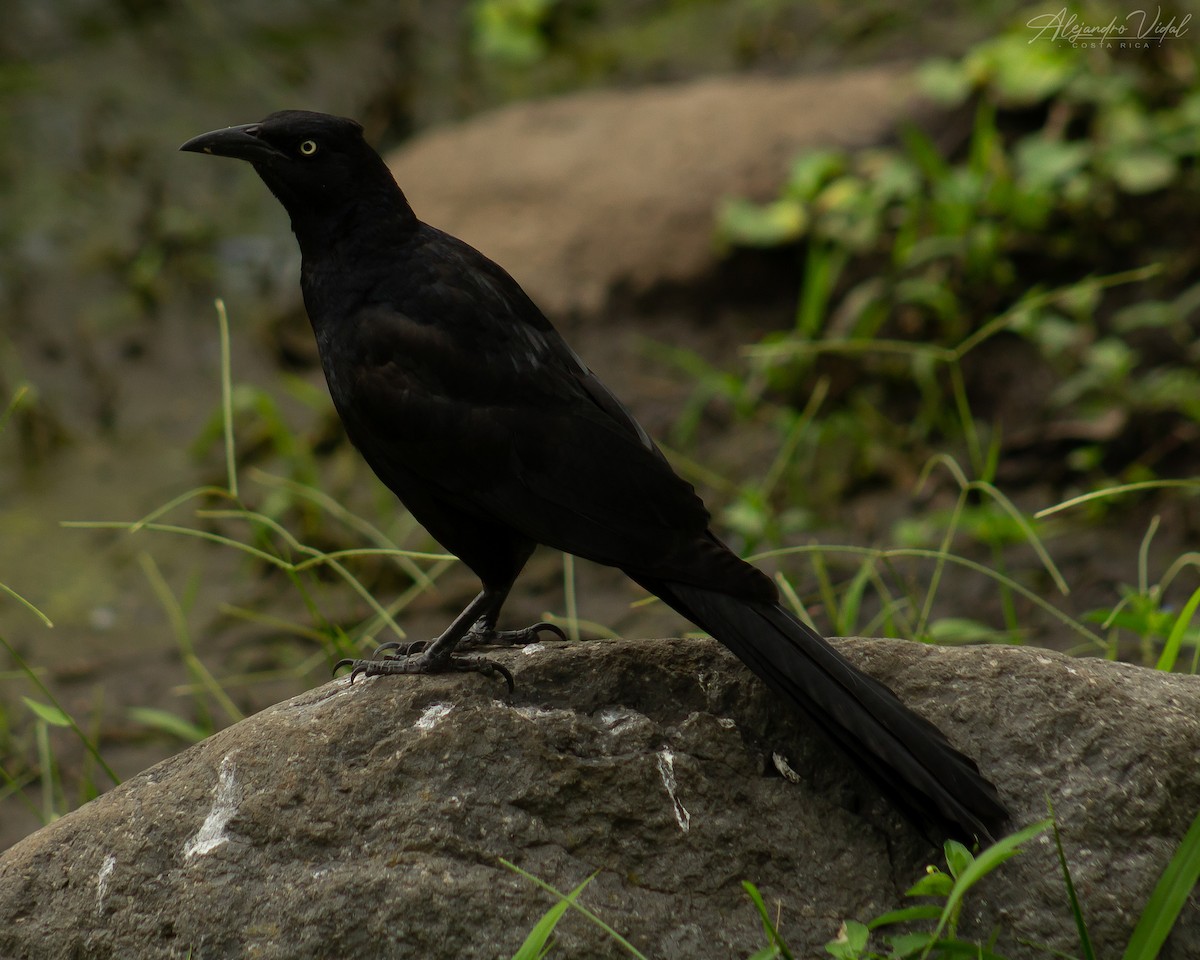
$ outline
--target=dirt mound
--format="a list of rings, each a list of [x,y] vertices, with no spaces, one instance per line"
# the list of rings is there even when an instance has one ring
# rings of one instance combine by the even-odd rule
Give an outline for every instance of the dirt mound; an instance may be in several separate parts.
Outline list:
[[[398,180],[421,218],[470,242],[509,270],[550,316],[598,310],[615,287],[643,289],[657,283],[689,281],[714,263],[713,217],[716,204],[727,194],[765,198],[777,191],[798,151],[808,147],[861,146],[884,141],[901,119],[922,109],[906,67],[881,67],[829,76],[797,77],[725,77],[660,88],[584,93],[547,101],[521,103],[421,137],[389,158]]]

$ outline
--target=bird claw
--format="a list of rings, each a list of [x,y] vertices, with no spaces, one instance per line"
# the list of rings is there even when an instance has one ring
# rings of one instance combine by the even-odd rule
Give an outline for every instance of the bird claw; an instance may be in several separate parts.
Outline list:
[[[480,628],[478,624],[474,625],[459,644],[460,649],[488,646],[522,646],[538,641],[540,632],[546,631],[555,634],[559,640],[568,640],[565,633],[558,625],[545,621],[539,621],[523,629],[501,631],[493,629]]]
[[[434,660],[418,654],[405,656],[362,659],[342,659],[335,665],[334,672],[345,666],[350,666],[349,683],[353,683],[358,676],[369,677],[391,675],[428,675],[453,672],[475,672],[490,678],[500,677],[505,681],[510,695],[516,690],[513,674],[502,664],[485,658],[452,656],[445,659]],[[390,648],[395,650],[398,644]]]
[[[421,652],[427,645],[426,641],[411,641],[407,643],[399,641],[388,641],[377,646],[372,652],[368,659],[374,660],[379,659],[391,659],[383,656],[389,651],[399,651],[394,656],[401,657],[410,656]]]
[[[334,673],[347,666],[351,667],[349,678],[351,683],[360,676],[365,677],[406,674],[430,674],[450,672],[478,672],[490,678],[500,677],[504,679],[511,694],[515,689],[515,682],[510,670],[495,661],[483,658],[451,656],[434,660],[423,653],[430,644],[425,641],[402,642],[393,640],[378,645],[367,658],[341,659],[334,667]],[[558,626],[547,621],[539,621],[525,628],[516,630],[500,631],[474,624],[458,643],[458,649],[469,649],[487,646],[520,646],[535,642],[542,631],[553,633],[561,640],[567,640],[565,632]]]

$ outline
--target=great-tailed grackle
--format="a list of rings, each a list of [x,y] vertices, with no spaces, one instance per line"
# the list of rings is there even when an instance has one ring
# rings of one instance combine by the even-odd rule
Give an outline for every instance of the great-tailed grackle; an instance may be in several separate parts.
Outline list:
[[[304,111],[282,111],[256,123],[216,130],[187,141],[181,150],[246,159],[286,209],[302,253],[301,288],[332,398],[350,438],[379,477],[438,541],[479,575],[483,590],[439,637],[418,652],[354,662],[353,674],[422,673],[461,669],[497,673],[496,663],[454,653],[460,643],[493,641],[500,607],[537,543],[614,566],[723,643],[880,781],[899,806],[921,823],[966,839],[993,837],[1007,821],[1006,809],[972,760],[952,748],[938,729],[903,706],[888,688],[849,665],[830,645],[780,605],[773,581],[730,551],[709,529],[709,512],[628,411],[581,361],[509,273],[470,246],[418,220],[385,164],[352,120]],[[529,640],[542,624],[504,637]]]

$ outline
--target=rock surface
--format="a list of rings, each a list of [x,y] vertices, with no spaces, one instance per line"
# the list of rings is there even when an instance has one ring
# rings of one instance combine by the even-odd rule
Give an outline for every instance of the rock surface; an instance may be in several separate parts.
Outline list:
[[[757,883],[797,957],[819,956],[843,918],[867,919],[902,904],[902,893],[938,855],[825,743],[809,733],[721,647],[709,640],[617,641],[549,645],[497,654],[517,675],[514,697],[477,676],[337,680],[260,713],[165,761],[26,839],[0,856],[0,957],[368,957],[485,958],[509,957],[553,900],[499,863],[504,857],[565,892],[596,873],[581,900],[652,959],[745,957],[763,944],[760,925],[740,886],[744,878]],[[839,644],[844,653],[941,726],[999,786],[1021,823],[1040,818],[1051,798],[1098,956],[1118,957],[1146,898],[1200,802],[1200,680],[1018,648],[945,649],[895,641],[855,640]],[[1029,943],[1078,950],[1051,843],[1044,836],[975,890],[959,932],[984,939],[999,925],[998,950],[1007,957],[1044,956]],[[570,912],[559,925],[557,956],[582,958],[624,955],[598,928]],[[1163,957],[1200,956],[1200,911],[1192,897]],[[772,754],[783,756],[795,778],[782,777]]]
[[[424,135],[388,159],[419,217],[471,243],[510,271],[548,315],[559,318],[574,312],[595,313],[615,289],[642,292],[658,284],[692,281],[715,263],[714,212],[724,196],[775,196],[796,155],[804,148],[874,146],[894,134],[898,122],[923,110],[907,67],[887,66],[835,75],[802,77],[721,77],[673,86],[625,91],[601,91],[515,105]]]

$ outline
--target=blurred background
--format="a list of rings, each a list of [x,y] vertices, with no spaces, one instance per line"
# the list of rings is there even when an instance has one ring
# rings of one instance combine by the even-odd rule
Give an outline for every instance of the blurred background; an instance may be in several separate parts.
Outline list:
[[[1058,4],[943,2],[920,6],[780,0],[393,0],[164,3],[160,0],[9,0],[0,50],[0,754],[0,846],[247,713],[327,679],[333,661],[398,635],[433,636],[477,585],[416,527],[345,442],[325,391],[298,294],[299,258],[283,212],[247,166],[176,153],[196,133],[297,107],[352,116],[420,182],[400,181],[419,212],[464,206],[458,220],[543,302],[555,323],[663,442],[675,465],[700,489],[733,545],[762,562],[822,631],[955,643],[1030,643],[1194,673],[1197,661],[1200,329],[1200,98],[1194,26],[1184,4],[1164,5],[1152,25],[1109,3],[1071,6],[1077,25],[1121,21],[1146,41],[1094,42],[1052,23]],[[699,227],[662,225],[652,191],[640,201],[654,233],[634,284],[593,266],[588,296],[548,258],[499,255],[510,223],[471,198],[473,187],[526,177],[511,205],[550,211],[525,231],[529,250],[558,243],[569,220],[618,249],[629,236],[611,225],[610,206],[642,191],[639,164],[597,151],[594,167],[613,170],[602,196],[545,189],[531,170],[554,167],[554,154],[524,149],[526,132],[588,127],[601,101],[636,114],[645,98],[740,86],[862,74],[906,90],[893,101],[812,103],[857,129],[868,110],[877,133],[866,146],[817,145],[771,160],[753,188],[733,169],[727,187],[691,196]],[[549,614],[578,636],[674,634],[688,628],[615,574],[538,553],[509,605],[512,625]],[[663,143],[720,143],[723,131],[701,110],[683,111],[660,131]],[[671,254],[700,236],[703,256],[682,276]],[[760,123],[763,153],[778,148],[769,114]],[[229,350],[223,353],[216,297],[228,312]]]

